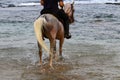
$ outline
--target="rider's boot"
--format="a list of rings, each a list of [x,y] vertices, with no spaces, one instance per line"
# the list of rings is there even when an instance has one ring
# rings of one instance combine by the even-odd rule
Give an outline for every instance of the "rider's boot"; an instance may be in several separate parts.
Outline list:
[[[70,39],[71,37],[71,35],[69,31],[69,22],[67,20],[65,23],[65,27],[64,25],[65,29],[64,27],[65,31],[65,35],[64,35],[66,39]]]

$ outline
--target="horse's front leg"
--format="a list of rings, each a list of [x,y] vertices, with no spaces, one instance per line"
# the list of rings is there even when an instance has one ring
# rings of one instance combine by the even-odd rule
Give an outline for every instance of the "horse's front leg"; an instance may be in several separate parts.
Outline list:
[[[40,62],[39,62],[41,66],[42,64],[42,48],[40,44],[38,42],[39,52]]]
[[[59,56],[62,57],[62,48],[64,41],[64,37],[60,39],[59,46]]]

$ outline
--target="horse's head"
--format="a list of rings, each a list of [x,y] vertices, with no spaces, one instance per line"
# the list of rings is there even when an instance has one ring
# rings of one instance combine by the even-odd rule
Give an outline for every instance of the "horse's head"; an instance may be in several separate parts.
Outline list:
[[[66,3],[64,7],[64,10],[67,15],[68,15],[70,23],[73,23],[74,21],[74,8],[73,4],[75,3],[69,4],[71,3]]]

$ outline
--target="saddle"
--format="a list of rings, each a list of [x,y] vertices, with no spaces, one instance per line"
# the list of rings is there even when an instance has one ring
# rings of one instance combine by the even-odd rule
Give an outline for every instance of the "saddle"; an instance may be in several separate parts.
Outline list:
[[[56,12],[50,11],[52,10],[47,10],[43,9],[41,12],[41,16],[43,14],[47,14],[48,13],[53,15],[64,25],[65,25],[64,20],[58,15],[61,15]]]

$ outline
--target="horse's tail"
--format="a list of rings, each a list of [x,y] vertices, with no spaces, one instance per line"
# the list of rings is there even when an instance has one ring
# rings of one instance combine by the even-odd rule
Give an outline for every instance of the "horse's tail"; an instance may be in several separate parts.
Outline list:
[[[34,29],[37,40],[40,45],[49,53],[49,50],[45,44],[43,40],[42,34],[43,24],[45,22],[45,18],[43,17],[39,17],[34,23]]]

